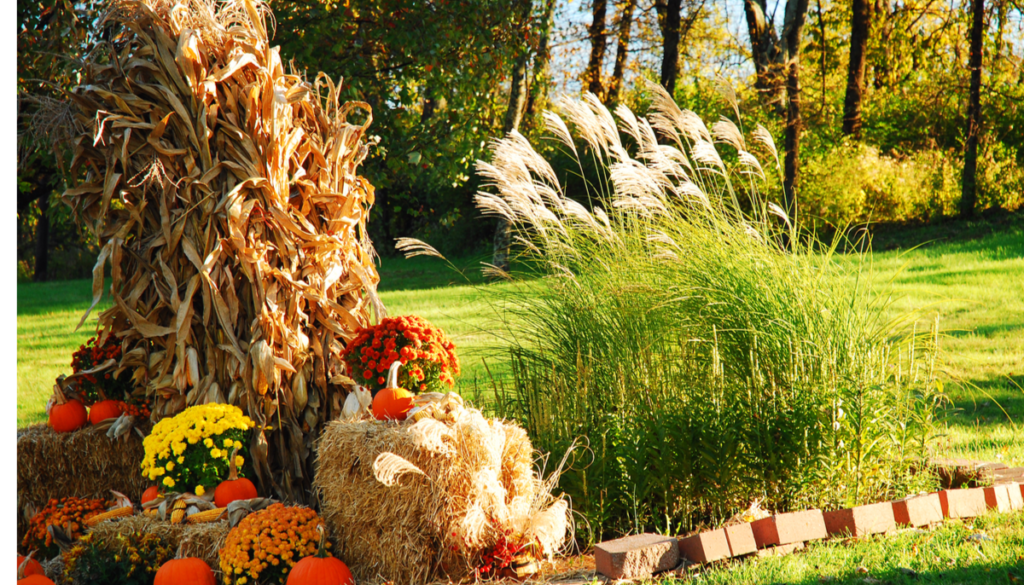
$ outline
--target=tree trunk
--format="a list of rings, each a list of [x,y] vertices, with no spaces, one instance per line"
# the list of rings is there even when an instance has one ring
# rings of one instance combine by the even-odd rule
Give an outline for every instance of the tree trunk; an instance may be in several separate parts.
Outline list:
[[[848,74],[843,117],[842,131],[844,135],[859,137],[861,126],[861,107],[864,91],[864,79],[866,48],[870,33],[870,22],[871,18],[870,5],[867,0],[853,0],[852,7],[850,50],[848,69]]]
[[[539,108],[543,108],[549,83],[549,73],[550,53],[549,46],[555,0],[545,0],[543,17],[540,26],[538,48],[534,59],[532,79],[530,83],[525,115],[528,119],[535,115]]]
[[[763,103],[774,105],[777,112],[782,113],[780,96],[783,85],[783,55],[779,48],[779,43],[773,23],[768,21],[766,15],[766,0],[745,0],[744,7],[751,47],[751,52],[756,74],[755,88],[762,97]]]
[[[980,92],[982,64],[984,21],[984,0],[973,0],[969,66],[971,71],[968,112],[966,149],[962,179],[962,194],[960,204],[960,216],[966,218],[974,215],[977,198],[976,172],[977,168],[977,152],[981,129],[981,115]]]
[[[40,216],[37,223],[35,233],[35,263],[33,280],[36,282],[42,282],[47,280],[48,265],[49,233],[49,219],[48,215],[49,199],[48,195],[38,198],[38,203],[40,211]]]
[[[503,131],[503,137],[519,128],[526,105],[527,98],[526,77],[527,64],[530,54],[528,47],[523,46],[513,65],[508,107],[504,118]],[[506,272],[509,268],[509,255],[511,239],[511,225],[504,218],[499,218],[494,237],[492,261],[492,265]],[[523,12],[524,22],[532,10],[532,0],[527,0],[523,5]]]
[[[678,69],[681,19],[681,0],[655,0],[655,4],[658,14],[658,21],[662,32],[663,44],[663,57],[661,65],[660,83],[670,95],[674,95],[674,89],[678,74]]]
[[[591,44],[591,50],[589,62],[585,74],[586,89],[600,98],[603,94],[603,87],[601,77],[604,56],[606,49],[605,25],[607,9],[607,0],[593,0],[592,13],[592,22],[589,28],[589,36]]]
[[[627,0],[620,15],[615,61],[612,77],[609,82],[606,100],[607,104],[614,104],[618,102],[618,95],[621,87],[630,39],[633,14],[637,0]]]
[[[799,176],[799,144],[801,128],[800,102],[799,95],[800,90],[799,79],[800,68],[799,59],[801,36],[808,4],[808,0],[787,0],[786,15],[783,38],[788,68],[786,87],[788,100],[785,139],[784,184],[784,192],[787,211],[792,215],[795,207]]]

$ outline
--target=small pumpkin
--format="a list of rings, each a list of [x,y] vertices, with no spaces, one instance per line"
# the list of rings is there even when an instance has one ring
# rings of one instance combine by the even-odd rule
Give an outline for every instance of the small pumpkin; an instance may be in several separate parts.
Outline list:
[[[32,557],[33,552],[26,556],[18,555],[18,579],[32,575],[45,575],[44,569],[40,563]]]
[[[351,572],[344,562],[327,554],[325,547],[325,533],[323,525],[318,525],[317,529],[320,534],[319,546],[316,555],[304,557],[291,569],[286,585],[354,585],[354,580]]]
[[[155,485],[151,486],[144,491],[141,497],[140,503],[144,505],[144,504],[155,499],[159,496],[159,487]]]
[[[155,576],[154,585],[178,585],[182,584],[197,585],[217,585],[214,573],[206,562],[201,559],[193,557],[171,559],[162,565]]]
[[[106,420],[119,418],[124,411],[125,405],[122,401],[111,400],[107,399],[96,403],[89,409],[89,420],[92,425],[96,425]]]
[[[67,399],[58,385],[54,387],[56,403],[51,406],[48,417],[48,424],[54,431],[63,433],[77,430],[85,425],[88,419],[87,411],[83,403],[76,399]]]
[[[405,420],[408,413],[413,407],[414,394],[407,390],[399,387],[397,381],[399,368],[404,365],[401,360],[397,360],[391,365],[388,376],[387,386],[379,391],[374,398],[372,404],[372,411],[377,420]]]
[[[232,502],[238,500],[247,500],[257,497],[258,495],[255,485],[247,478],[239,478],[235,461],[238,448],[233,449],[229,459],[229,477],[220,483],[215,490],[214,497],[215,504],[219,508],[225,507]]]

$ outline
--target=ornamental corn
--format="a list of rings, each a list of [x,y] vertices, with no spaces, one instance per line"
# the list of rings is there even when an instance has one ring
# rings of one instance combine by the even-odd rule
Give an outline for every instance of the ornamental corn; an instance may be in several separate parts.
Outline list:
[[[85,520],[84,523],[88,526],[94,526],[104,521],[116,518],[133,515],[133,506],[123,506],[91,517]]]

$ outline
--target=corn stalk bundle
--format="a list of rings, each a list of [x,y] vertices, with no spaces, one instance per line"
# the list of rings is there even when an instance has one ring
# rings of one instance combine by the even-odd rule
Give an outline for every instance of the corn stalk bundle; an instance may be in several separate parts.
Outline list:
[[[311,444],[326,422],[340,413],[348,386],[339,354],[356,329],[383,317],[366,223],[375,191],[356,169],[369,151],[363,137],[372,117],[367,103],[339,103],[338,87],[321,73],[313,84],[286,70],[277,49],[270,47],[265,22],[270,10],[259,0],[116,0],[100,25],[108,41],[90,55],[83,81],[70,95],[76,119],[90,131],[75,138],[71,175],[83,178],[62,195],[78,220],[96,234],[102,246],[94,271],[93,308],[102,297],[104,265],[110,261],[112,307],[99,315],[99,326],[122,339],[123,356],[115,372],[131,376],[153,401],[153,420],[178,413],[187,406],[211,402],[236,404],[259,425],[249,449],[262,493],[305,504],[312,475]],[[348,117],[359,110],[362,123],[349,123]]]

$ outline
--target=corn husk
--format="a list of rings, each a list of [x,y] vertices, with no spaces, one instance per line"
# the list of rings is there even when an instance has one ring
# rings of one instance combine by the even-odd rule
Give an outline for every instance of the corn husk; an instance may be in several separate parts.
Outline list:
[[[533,464],[534,452],[526,432],[514,424],[484,418],[478,410],[469,408],[452,424],[429,418],[401,423],[366,420],[342,420],[329,423],[319,444],[315,485],[321,499],[321,512],[337,542],[335,554],[344,559],[360,583],[390,581],[399,585],[449,579],[457,581],[473,573],[484,553],[503,537],[520,544],[532,543],[541,555],[553,555],[564,543],[571,525],[567,502],[551,497],[551,481],[542,481]]]
[[[100,25],[111,38],[87,58],[83,82],[71,94],[76,121],[89,133],[75,137],[71,175],[84,177],[62,195],[78,221],[96,234],[102,246],[94,271],[93,307],[102,297],[104,266],[109,263],[113,306],[99,315],[99,325],[122,339],[123,357],[114,372],[129,377],[153,399],[153,420],[175,414],[190,405],[217,402],[236,404],[259,425],[249,447],[260,492],[294,502],[308,502],[312,473],[311,444],[326,422],[340,414],[347,389],[340,352],[356,330],[384,316],[365,222],[374,199],[374,188],[355,171],[368,152],[363,137],[372,118],[365,102],[339,103],[339,87],[321,74],[313,84],[287,69],[277,49],[269,45],[266,24],[269,8],[260,0],[115,0]]]

